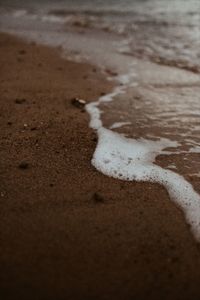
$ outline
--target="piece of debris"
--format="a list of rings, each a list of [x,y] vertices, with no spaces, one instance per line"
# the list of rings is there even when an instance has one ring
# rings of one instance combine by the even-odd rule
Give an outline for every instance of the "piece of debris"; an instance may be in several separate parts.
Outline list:
[[[73,105],[78,108],[84,108],[85,104],[86,106],[86,101],[82,99],[76,98],[75,98],[71,99],[72,106]]]
[[[28,162],[24,161],[20,162],[20,163],[18,167],[21,169],[28,169],[29,165]]]
[[[80,19],[78,20],[74,20],[76,21],[72,22],[72,26],[84,28],[86,28],[90,27],[90,24],[88,20]]]
[[[93,200],[97,203],[103,203],[104,202],[104,198],[98,193],[94,193],[93,198]]]
[[[24,50],[20,50],[17,52],[21,55],[27,54],[26,53],[26,51]]]
[[[38,129],[38,128],[34,126],[29,129],[32,131],[34,131]]]
[[[117,72],[109,69],[105,69],[105,72],[110,75],[112,76],[116,76],[119,74]]]
[[[26,102],[26,99],[22,98],[16,98],[15,101],[16,104],[22,104]]]

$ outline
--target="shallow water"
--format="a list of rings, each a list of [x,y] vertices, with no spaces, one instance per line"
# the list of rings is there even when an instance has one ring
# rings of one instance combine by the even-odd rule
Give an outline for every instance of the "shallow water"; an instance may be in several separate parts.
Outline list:
[[[14,33],[29,39],[53,46],[60,46],[63,50],[63,55],[74,60],[85,60],[99,65],[102,71],[109,80],[116,80],[117,86],[111,94],[101,97],[98,101],[88,105],[87,109],[91,116],[90,126],[98,132],[99,140],[92,162],[96,168],[105,174],[119,179],[132,180],[154,181],[164,185],[172,199],[182,208],[196,238],[200,238],[200,173],[200,103],[199,99],[200,85],[200,25],[200,1],[194,1],[127,1],[75,1],[43,1],[40,6],[35,2],[7,1],[0,6],[1,15],[0,24],[3,31]]]
[[[108,0],[110,1],[96,0],[92,1],[88,0],[83,1],[79,0],[74,1],[70,0],[63,0],[55,1],[51,0],[35,1],[16,1],[1,0],[0,5],[0,9],[18,11],[19,18],[24,9],[37,18],[40,14],[41,19],[52,22],[64,22],[69,26],[89,28],[99,28],[106,31],[114,32],[124,38],[124,42],[120,49],[121,52],[129,55],[133,55],[141,58],[146,57],[158,63],[177,66],[177,67],[189,69],[195,72],[199,72],[200,66],[200,3],[198,0],[172,0],[168,1],[160,0]]]

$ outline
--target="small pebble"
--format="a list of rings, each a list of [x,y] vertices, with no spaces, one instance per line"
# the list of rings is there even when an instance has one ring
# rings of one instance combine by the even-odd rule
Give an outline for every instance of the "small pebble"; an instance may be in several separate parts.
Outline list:
[[[73,98],[72,100],[71,98],[71,104],[76,107],[78,108],[82,108],[86,105],[86,101],[82,99],[77,98]]]
[[[28,162],[24,161],[22,161],[19,165],[18,167],[21,169],[27,169],[29,166]]]
[[[106,73],[112,76],[117,76],[118,74],[116,71],[108,69],[104,70],[106,71]]]
[[[94,193],[93,198],[93,200],[97,203],[103,203],[104,202],[104,198],[98,193]]]
[[[21,56],[22,55],[26,54],[26,51],[25,50],[21,50],[18,52]]]
[[[22,98],[16,98],[15,101],[16,104],[22,104],[26,102],[26,99]]]

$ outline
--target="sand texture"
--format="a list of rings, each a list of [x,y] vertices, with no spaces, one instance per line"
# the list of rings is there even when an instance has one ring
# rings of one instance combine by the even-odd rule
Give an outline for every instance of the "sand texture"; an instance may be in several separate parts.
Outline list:
[[[91,65],[74,63],[61,58],[59,50],[26,43],[6,34],[0,34],[0,226],[0,299],[7,299],[55,299],[59,300],[70,299],[113,299],[117,300],[140,299],[200,299],[200,255],[199,248],[185,222],[182,212],[171,202],[165,189],[157,184],[128,182],[112,179],[101,174],[91,164],[91,160],[97,141],[95,132],[88,128],[89,117],[82,107],[78,107],[70,101],[76,96],[89,102],[96,99],[103,93],[110,91],[112,87],[97,68]]]

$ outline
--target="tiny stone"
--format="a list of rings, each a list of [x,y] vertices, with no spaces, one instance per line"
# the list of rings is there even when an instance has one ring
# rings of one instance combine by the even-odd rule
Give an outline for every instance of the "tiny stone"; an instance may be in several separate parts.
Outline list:
[[[116,71],[108,69],[104,70],[106,71],[106,73],[112,76],[117,76],[118,74]]]
[[[21,56],[22,55],[26,54],[26,51],[25,50],[21,50],[18,52]]]
[[[93,198],[96,203],[103,203],[104,202],[104,198],[98,193],[94,193]]]
[[[19,165],[19,168],[22,169],[26,169],[30,166],[29,165],[26,161],[22,161]]]
[[[22,104],[27,101],[25,100],[27,99],[21,98],[17,98],[16,100],[15,98],[15,103],[18,104]]]
[[[82,108],[86,105],[86,101],[82,99],[77,98],[73,98],[72,100],[71,98],[71,104],[76,107],[78,108]]]

